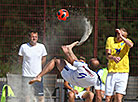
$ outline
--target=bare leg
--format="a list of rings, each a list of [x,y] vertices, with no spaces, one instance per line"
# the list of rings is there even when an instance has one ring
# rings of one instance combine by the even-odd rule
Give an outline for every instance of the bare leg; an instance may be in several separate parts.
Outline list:
[[[106,102],[111,102],[111,97],[113,96],[106,96]]]
[[[111,98],[111,101],[109,102],[117,102],[115,98],[115,96],[114,94]]]
[[[69,101],[67,102],[75,102],[75,95],[71,90],[68,94],[69,97]]]
[[[44,96],[38,96],[38,102],[44,102]]]
[[[122,102],[123,95],[118,93],[115,95],[115,101],[113,102]]]
[[[74,60],[78,60],[74,53],[73,54],[72,48],[76,46],[79,42],[77,41],[75,42],[72,43],[72,44],[64,46],[62,46],[62,49],[66,56],[69,63],[73,64]]]
[[[35,82],[40,82],[41,81],[41,77],[51,71],[55,66],[55,64],[60,72],[61,72],[66,64],[65,60],[61,60],[59,59],[53,58],[44,68],[34,79],[29,82],[29,84],[31,84]]]
[[[102,99],[101,90],[95,90],[96,92],[96,102],[102,102]]]
[[[94,94],[90,91],[88,91],[84,93],[82,97],[83,98],[85,99],[85,102],[93,102]]]

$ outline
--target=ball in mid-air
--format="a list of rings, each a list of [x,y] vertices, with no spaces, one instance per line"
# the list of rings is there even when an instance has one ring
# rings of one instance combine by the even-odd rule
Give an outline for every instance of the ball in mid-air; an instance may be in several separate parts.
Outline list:
[[[65,9],[61,9],[57,12],[57,16],[58,20],[66,21],[69,16],[69,12]]]

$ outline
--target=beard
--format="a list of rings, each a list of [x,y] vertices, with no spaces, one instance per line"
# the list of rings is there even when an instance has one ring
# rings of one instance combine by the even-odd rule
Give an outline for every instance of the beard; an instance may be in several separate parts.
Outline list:
[[[36,45],[37,41],[30,41],[31,46],[32,45]]]

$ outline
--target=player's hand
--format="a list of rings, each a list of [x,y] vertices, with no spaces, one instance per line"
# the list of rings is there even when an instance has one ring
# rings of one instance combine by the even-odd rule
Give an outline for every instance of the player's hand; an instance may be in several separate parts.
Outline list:
[[[120,63],[118,62],[122,59],[119,57],[115,57],[114,55],[113,59],[116,63]]]
[[[78,94],[78,91],[73,89],[72,91],[74,94]]]
[[[116,29],[116,31],[121,38],[124,38],[123,35],[124,32],[118,29]]]
[[[120,33],[120,30],[118,29],[116,29],[115,32]]]

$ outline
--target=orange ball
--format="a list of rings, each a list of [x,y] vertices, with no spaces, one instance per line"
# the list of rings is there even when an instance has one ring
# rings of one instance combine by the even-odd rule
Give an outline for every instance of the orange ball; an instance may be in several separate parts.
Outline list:
[[[58,20],[66,21],[69,16],[69,12],[65,9],[61,9],[57,12],[57,16]]]

